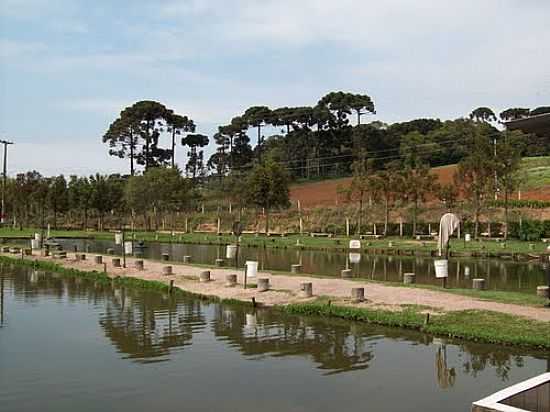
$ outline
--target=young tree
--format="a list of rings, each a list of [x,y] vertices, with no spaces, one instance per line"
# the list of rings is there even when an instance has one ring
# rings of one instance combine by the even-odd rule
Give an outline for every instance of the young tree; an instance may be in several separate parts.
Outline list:
[[[269,213],[271,208],[286,208],[290,206],[289,197],[289,177],[285,170],[278,164],[268,160],[263,164],[257,164],[252,171],[244,183],[246,186],[246,197],[249,202],[257,207],[264,208],[266,216],[265,229],[266,234],[269,233]]]
[[[485,202],[490,192],[495,170],[492,141],[495,129],[488,126],[484,128],[478,128],[472,138],[468,143],[468,155],[461,160],[458,164],[457,171],[454,178],[456,184],[460,187],[465,198],[469,200],[473,208],[474,218],[474,238],[478,238],[479,228],[479,218]]]
[[[371,178],[372,171],[371,163],[367,157],[366,152],[364,152],[357,161],[354,162],[352,166],[353,174],[352,180],[350,186],[346,192],[348,200],[358,202],[358,211],[357,234],[360,234],[362,229],[362,220],[365,200],[367,195],[373,195],[373,181]]]
[[[383,170],[379,170],[370,176],[370,185],[374,194],[383,198],[384,206],[384,235],[388,234],[389,213],[399,193],[398,188],[402,185],[401,181],[402,177],[399,172],[400,167],[398,162],[389,162]]]
[[[508,239],[509,215],[509,200],[510,196],[517,188],[520,182],[520,177],[519,172],[521,160],[521,154],[523,143],[525,138],[522,132],[518,131],[504,131],[497,147],[497,156],[495,160],[495,167],[499,178],[498,183],[500,191],[504,194],[504,201],[505,223],[504,238]]]
[[[90,206],[98,212],[98,230],[101,231],[104,229],[104,218],[106,213],[114,211],[117,208],[121,208],[123,204],[123,181],[120,176],[115,174],[107,176],[97,174],[89,177],[89,181],[91,188]]]
[[[68,185],[69,209],[82,213],[82,229],[87,231],[89,210],[91,207],[92,189],[89,180],[85,177],[71,176]]]
[[[53,225],[54,229],[57,229],[57,219],[58,213],[64,213],[68,208],[68,198],[67,183],[65,178],[62,174],[52,179],[48,193],[48,201],[49,205],[52,210],[53,214]]]

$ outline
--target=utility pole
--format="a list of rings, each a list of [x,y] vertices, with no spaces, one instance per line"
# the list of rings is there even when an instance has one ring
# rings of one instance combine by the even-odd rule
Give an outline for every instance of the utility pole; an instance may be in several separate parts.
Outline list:
[[[7,146],[14,143],[4,140],[0,140],[0,143],[4,145],[3,162],[3,176],[2,185],[1,204],[0,223],[4,224],[5,218],[5,195],[7,179]]]
[[[494,172],[495,184],[495,192],[494,196],[495,200],[498,200],[498,179],[496,167]],[[495,138],[493,139],[494,149],[494,158],[495,164],[496,166],[497,156],[497,139]]]

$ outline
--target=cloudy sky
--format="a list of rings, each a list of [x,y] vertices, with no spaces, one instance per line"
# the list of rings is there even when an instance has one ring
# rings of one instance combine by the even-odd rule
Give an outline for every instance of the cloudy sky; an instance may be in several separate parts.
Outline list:
[[[369,94],[374,98],[380,121],[391,122],[421,117],[457,118],[479,105],[490,106],[496,111],[512,106],[534,107],[550,103],[550,0],[225,0],[93,0],[1,0],[0,5],[0,137],[16,141],[10,149],[9,174],[35,168],[44,174],[87,174],[93,172],[127,172],[127,162],[109,157],[100,137],[122,108],[140,99],[157,100],[195,120],[201,133],[209,134],[251,105],[285,106],[312,105],[328,91],[341,90]]]

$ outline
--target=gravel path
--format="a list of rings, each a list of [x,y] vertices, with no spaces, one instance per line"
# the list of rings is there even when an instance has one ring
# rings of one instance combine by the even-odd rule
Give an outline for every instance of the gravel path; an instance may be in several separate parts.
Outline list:
[[[242,286],[244,274],[233,269],[221,268],[208,268],[148,260],[144,260],[144,271],[139,271],[133,267],[135,258],[127,258],[127,268],[114,268],[111,261],[114,256],[103,256],[103,261],[107,263],[107,271],[110,276],[126,276],[166,282],[173,278],[176,286],[184,290],[205,295],[212,295],[222,298],[230,298],[248,301],[254,296],[257,302],[267,305],[284,304],[309,301],[318,296],[326,296],[332,298],[335,302],[348,300],[352,288],[364,287],[367,301],[356,305],[362,307],[383,307],[387,309],[401,310],[399,305],[408,304],[424,305],[443,311],[455,311],[471,309],[496,311],[542,321],[550,321],[550,309],[486,301],[448,293],[417,288],[397,287],[367,282],[362,282],[340,279],[321,279],[302,276],[274,275],[260,272],[258,277],[269,278],[272,290],[265,292],[259,292],[253,288],[244,290]],[[83,261],[76,261],[73,253],[69,253],[67,260],[53,260],[65,266],[85,270],[103,270],[102,266],[94,263],[92,254],[87,254],[87,259]],[[299,296],[301,282],[312,282],[314,298],[305,299]],[[238,275],[239,286],[231,288],[225,287],[225,275],[234,273]],[[198,283],[199,273],[210,269],[212,281],[207,283]],[[168,264],[173,267],[173,276],[162,276],[162,268]],[[33,259],[52,260],[51,257],[40,257],[35,252]],[[251,283],[256,279],[250,279]]]

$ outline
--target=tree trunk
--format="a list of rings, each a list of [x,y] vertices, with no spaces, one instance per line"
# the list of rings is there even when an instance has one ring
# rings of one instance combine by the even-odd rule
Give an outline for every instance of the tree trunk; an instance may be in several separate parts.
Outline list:
[[[266,237],[269,232],[269,209],[267,206],[265,209],[265,229]]]
[[[505,221],[504,234],[504,240],[507,240],[508,236],[508,225],[509,221],[508,212],[508,192],[507,187],[505,187],[504,194],[505,198],[504,199]]]
[[[389,201],[387,197],[386,196],[384,207],[385,207],[384,214],[384,236],[387,236],[388,231],[389,213]]]
[[[175,166],[175,128],[173,128],[172,133],[172,150],[171,163],[171,167],[174,168]]]
[[[131,127],[130,132],[130,175],[133,176],[134,176],[134,142],[133,131]]]
[[[363,203],[362,194],[359,201],[359,210],[358,223],[357,234],[360,235],[361,233],[362,221]]]
[[[88,222],[88,210],[86,207],[84,210],[84,228],[85,232],[87,230]]]
[[[413,225],[412,232],[413,237],[415,237],[417,232],[417,217],[418,201],[419,200],[415,199],[413,205]]]

